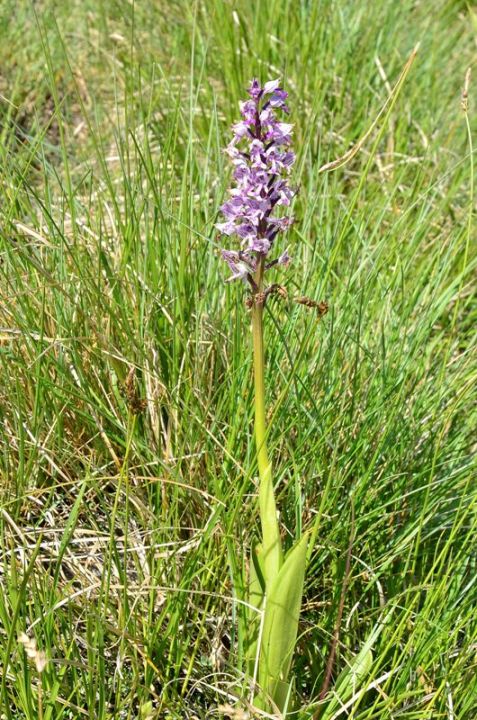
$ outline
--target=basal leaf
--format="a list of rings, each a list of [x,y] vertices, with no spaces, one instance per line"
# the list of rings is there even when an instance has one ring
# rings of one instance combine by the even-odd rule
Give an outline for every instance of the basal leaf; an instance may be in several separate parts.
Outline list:
[[[247,601],[251,607],[247,608],[247,615],[248,619],[246,631],[246,648],[245,652],[247,665],[247,671],[251,678],[253,677],[255,669],[257,650],[257,646],[261,622],[261,608],[263,601],[265,589],[263,571],[261,564],[263,560],[262,555],[262,546],[259,544],[252,547],[250,558],[249,571],[248,592]]]
[[[259,680],[264,699],[270,698],[279,710],[283,710],[288,701],[289,689],[287,681],[295,647],[303,592],[308,536],[304,535],[289,552],[281,568],[266,593],[260,655]]]

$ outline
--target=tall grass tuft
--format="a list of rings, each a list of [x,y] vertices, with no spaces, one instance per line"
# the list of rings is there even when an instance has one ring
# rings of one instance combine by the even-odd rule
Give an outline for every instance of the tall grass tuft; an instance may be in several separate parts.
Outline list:
[[[251,715],[250,696],[242,697],[245,649],[237,584],[251,551],[251,528],[257,527],[257,463],[252,414],[252,352],[243,330],[243,295],[237,285],[227,284],[214,227],[228,180],[223,149],[243,88],[251,77],[283,77],[296,121],[296,223],[289,231],[290,254],[299,273],[290,276],[289,293],[330,305],[324,318],[295,304],[270,302],[267,307],[268,450],[274,462],[281,535],[286,549],[310,529],[319,527],[308,561],[294,664],[296,720],[339,719],[473,720],[476,706],[476,493],[475,489],[476,275],[474,170],[475,82],[470,78],[464,111],[460,103],[465,74],[474,59],[476,16],[468,4],[447,0],[432,3],[274,2],[198,2],[111,4],[99,2],[22,4],[6,1],[0,29],[0,574],[0,714],[9,720],[209,718]],[[318,171],[357,144],[378,115],[414,46],[421,46],[397,100],[348,164],[333,174]],[[329,681],[325,672],[335,646]]]

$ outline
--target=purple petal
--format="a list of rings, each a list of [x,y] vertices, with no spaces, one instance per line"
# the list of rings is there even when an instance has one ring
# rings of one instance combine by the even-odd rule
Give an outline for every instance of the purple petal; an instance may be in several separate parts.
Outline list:
[[[249,263],[246,254],[227,250],[221,250],[222,257],[228,265],[233,274],[225,282],[229,282],[236,279],[241,279],[246,280],[249,273],[254,270],[255,265],[253,263]]]
[[[282,162],[285,167],[290,168],[294,163],[296,158],[295,153],[294,153],[290,151],[289,152],[283,153],[281,157]]]
[[[280,132],[284,135],[287,135],[291,133],[293,129],[293,124],[280,122],[278,124],[278,128]]]
[[[288,267],[291,261],[291,258],[288,253],[288,248],[278,257],[277,262],[277,264],[282,265],[286,268],[287,267]]]
[[[291,226],[295,218],[286,217],[282,217],[278,218],[274,217],[269,217],[268,220],[269,224],[272,225],[281,230],[284,230]]]
[[[215,226],[217,230],[221,233],[229,236],[236,232],[236,228],[235,224],[231,221],[227,221],[229,222],[221,223],[216,223]]]
[[[243,223],[243,224],[236,226],[235,230],[240,237],[244,239],[247,239],[256,235],[256,228],[252,224],[248,223]]]
[[[221,206],[221,212],[230,220],[237,217],[241,214],[242,204],[241,200],[238,198],[233,198]]]
[[[257,79],[253,79],[250,84],[248,91],[249,95],[255,100],[259,99],[262,93],[262,90],[260,85]]]
[[[280,88],[277,88],[273,93],[273,94],[269,101],[270,106],[274,108],[280,108],[288,112],[289,110],[284,101],[288,98],[288,93]]]
[[[278,80],[269,81],[264,85],[263,89],[263,93],[264,95],[268,94],[273,93],[278,89],[280,83],[280,79],[276,79]]]
[[[240,139],[246,136],[250,136],[249,131],[249,127],[248,123],[244,121],[239,121],[241,122],[235,123],[232,127],[234,134],[235,138]]]
[[[265,255],[268,253],[271,247],[271,241],[267,238],[261,238],[255,237],[249,239],[249,250],[258,253]]]
[[[253,125],[255,122],[255,117],[257,108],[257,104],[252,100],[248,100],[240,103],[240,110],[242,115],[244,119],[249,125]]]

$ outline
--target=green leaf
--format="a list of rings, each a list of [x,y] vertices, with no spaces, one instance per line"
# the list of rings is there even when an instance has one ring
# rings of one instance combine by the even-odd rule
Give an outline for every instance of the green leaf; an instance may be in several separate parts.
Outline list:
[[[263,545],[262,555],[263,559],[262,564],[265,581],[268,587],[274,581],[283,563],[283,554],[274,493],[271,472],[271,466],[270,464],[260,478],[259,497],[260,516],[262,525]]]
[[[247,671],[251,678],[254,674],[257,652],[257,647],[261,621],[261,611],[265,590],[265,585],[262,564],[263,560],[261,543],[252,547],[250,557],[248,591],[247,601],[251,607],[247,608],[247,617],[248,619],[246,631],[247,636],[245,653],[247,665]]]
[[[303,593],[308,535],[304,535],[288,553],[282,566],[266,593],[263,626],[260,651],[259,680],[264,700],[270,699],[281,712],[289,702],[289,686],[287,682],[296,642]]]

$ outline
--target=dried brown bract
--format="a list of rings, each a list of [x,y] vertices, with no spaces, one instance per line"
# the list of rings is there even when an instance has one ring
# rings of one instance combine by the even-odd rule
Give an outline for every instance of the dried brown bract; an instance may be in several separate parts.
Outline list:
[[[274,283],[268,287],[265,291],[266,297],[275,294],[279,295],[283,299],[287,299],[288,295],[287,291],[285,287],[276,283]]]
[[[309,308],[313,308],[317,310],[318,315],[320,319],[327,313],[329,309],[329,305],[326,301],[322,301],[318,302],[311,299],[305,296],[300,296],[302,297],[295,298],[295,302],[299,304],[303,305]]]

